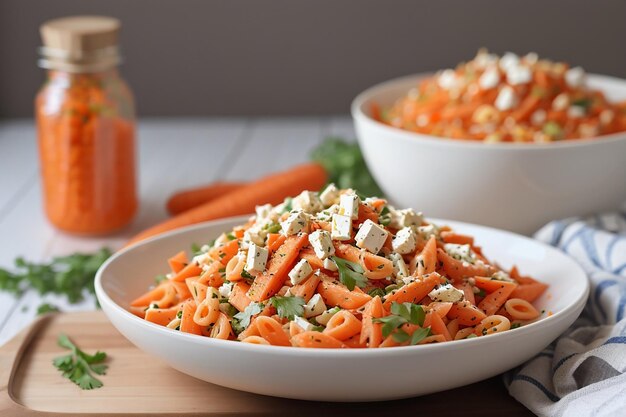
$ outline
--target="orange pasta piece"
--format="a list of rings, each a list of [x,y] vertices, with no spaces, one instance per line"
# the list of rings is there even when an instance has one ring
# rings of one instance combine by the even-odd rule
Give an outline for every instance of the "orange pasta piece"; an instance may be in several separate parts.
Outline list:
[[[424,327],[430,327],[433,334],[438,335],[442,335],[447,342],[453,339],[449,332],[445,324],[440,316],[435,312],[430,312],[426,314],[424,322]]]
[[[487,278],[479,277],[475,277],[476,286],[489,292],[477,306],[484,311],[488,315],[493,315],[500,309],[511,295],[517,286],[517,284],[509,282],[494,280]]]
[[[322,260],[317,257],[317,256],[312,249],[303,249],[300,254],[301,258],[306,260],[310,264],[313,269],[324,269],[324,265]]]
[[[185,282],[190,293],[197,305],[204,300],[206,296],[208,290],[208,286],[198,282],[197,278],[187,278]]]
[[[262,345],[270,345],[270,344],[267,340],[260,336],[256,335],[251,335],[241,340],[241,342],[246,343]]]
[[[285,241],[287,237],[283,234],[277,233],[269,233],[267,239],[266,246],[268,250],[270,255],[274,253]]]
[[[175,255],[168,259],[168,263],[172,272],[175,274],[181,271],[188,263],[188,259],[185,251],[180,251]]]
[[[238,339],[242,341],[246,338],[252,336],[259,336],[260,338],[260,332],[256,324],[256,318],[253,318],[250,323],[248,327],[241,332],[238,336]]]
[[[292,295],[302,297],[307,303],[315,293],[319,283],[321,279],[319,274],[312,274],[304,281],[299,284],[293,286],[290,291]]]
[[[174,288],[178,296],[178,299],[182,301],[192,297],[192,295],[186,283],[187,282],[182,282],[172,281],[171,284]]]
[[[317,291],[322,297],[326,305],[333,307],[336,306],[347,309],[356,309],[362,306],[369,301],[372,297],[360,291],[357,286],[353,291],[348,290],[344,285],[334,281],[330,278],[322,276],[320,283],[318,284]]]
[[[180,331],[182,332],[200,335],[202,334],[202,327],[197,324],[193,319],[195,314],[196,309],[196,305],[193,300],[189,300],[183,304],[182,310],[182,314],[180,327]]]
[[[188,264],[171,278],[172,281],[184,282],[187,278],[199,276],[202,272],[202,269],[195,263],[193,262]]]
[[[366,343],[361,342],[360,338],[360,334],[357,334],[343,341],[346,347],[351,348],[366,348],[368,347]]]
[[[150,308],[145,311],[145,320],[163,326],[167,326],[171,321],[175,319],[180,308],[179,306],[169,308],[165,309],[158,309]]]
[[[244,281],[239,281],[234,284],[228,301],[232,305],[241,312],[245,310],[245,308],[253,301],[248,297],[247,293],[251,287]]]
[[[455,281],[459,281],[465,278],[477,276],[490,276],[497,271],[493,266],[485,264],[479,264],[475,265],[455,259],[450,256],[444,251],[441,249],[437,249],[437,257],[442,266],[442,269],[445,275]]]
[[[337,339],[342,341],[358,334],[361,332],[362,324],[353,314],[346,310],[341,310],[332,316],[323,332],[324,333]]]
[[[197,281],[210,287],[219,288],[224,282],[225,270],[226,266],[219,261],[215,261],[209,265],[207,270],[203,272]]]
[[[474,326],[480,323],[486,316],[484,312],[477,307],[472,304],[468,301],[460,301],[462,302],[454,303],[449,312],[447,317],[451,319],[457,319],[460,325],[470,326]]]
[[[345,344],[329,335],[320,332],[312,331],[307,331],[296,335],[292,337],[292,341],[294,342],[295,346],[307,348],[344,348],[347,346]]]
[[[289,338],[283,329],[281,324],[272,318],[264,316],[260,316],[255,319],[256,325],[260,335],[272,345],[281,346],[291,346]]]
[[[388,278],[393,274],[393,265],[392,261],[381,256],[375,255],[365,250],[361,250],[353,246],[347,244],[334,242],[336,254],[339,257],[361,265],[365,269],[364,276],[372,280]]]
[[[423,278],[412,282],[401,287],[394,293],[387,295],[384,304],[385,309],[389,310],[393,302],[403,303],[405,302],[416,303],[420,301],[441,282],[442,277],[437,273],[435,272],[431,274],[423,276]]]
[[[174,301],[176,297],[176,291],[170,281],[165,281],[152,290],[132,301],[130,305],[134,307],[146,307],[152,304],[156,304],[160,308],[169,307]]]
[[[227,265],[225,270],[226,274],[226,280],[233,282],[239,281],[243,279],[242,273],[244,269],[246,263],[246,259],[244,258],[233,257]]]
[[[382,336],[382,323],[375,323],[374,319],[380,318],[384,317],[385,314],[381,298],[377,295],[366,304],[362,314],[362,326],[360,339],[360,343],[365,345],[370,348],[375,348],[379,346],[383,339]]]
[[[232,333],[232,329],[229,318],[224,313],[220,313],[218,318],[216,322],[211,329],[210,336],[213,338],[226,340],[229,339]]]
[[[441,231],[441,237],[444,243],[462,244],[460,245],[468,244],[473,247],[474,243],[474,238],[470,236],[456,233],[451,231]]]
[[[268,299],[279,291],[287,278],[288,273],[295,263],[302,247],[308,243],[308,234],[300,234],[302,235],[289,236],[281,246],[276,251],[272,257],[267,263],[265,271],[261,274],[257,274],[251,287],[249,293],[249,297],[254,301],[260,301]]]
[[[415,269],[417,276],[421,276],[435,272],[437,264],[437,244],[435,236],[431,235],[429,239],[423,249],[419,254],[414,257]]]
[[[209,251],[209,256],[215,260],[219,261],[225,264],[236,255],[239,249],[239,240],[232,240],[222,245],[218,246],[214,248]]]
[[[545,284],[538,282],[533,283],[525,284],[518,285],[513,292],[510,297],[513,298],[517,298],[525,300],[531,303],[541,296],[546,290],[548,286]]]
[[[428,306],[438,315],[442,318],[446,317],[451,308],[453,304],[452,302],[433,302]]]

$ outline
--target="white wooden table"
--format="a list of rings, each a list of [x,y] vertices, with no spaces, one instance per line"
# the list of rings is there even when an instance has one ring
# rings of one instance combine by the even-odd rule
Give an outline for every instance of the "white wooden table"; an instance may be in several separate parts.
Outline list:
[[[0,121],[0,268],[12,268],[14,259],[19,256],[34,261],[44,261],[56,256],[69,254],[76,251],[91,252],[105,245],[116,250],[133,234],[166,217],[164,205],[167,198],[173,191],[209,183],[215,180],[249,180],[270,172],[283,169],[307,160],[309,152],[327,136],[335,135],[353,139],[354,133],[350,119],[343,116],[332,117],[298,118],[151,119],[143,119],[139,126],[139,157],[138,161],[140,210],[133,224],[124,231],[106,238],[81,238],[67,235],[54,229],[47,221],[42,210],[42,200],[39,182],[37,146],[34,123],[30,120]],[[95,309],[94,299],[90,297],[80,304],[70,306],[58,297],[41,297],[33,292],[28,292],[18,298],[0,291],[0,346],[34,319],[37,307],[43,302],[50,302],[67,311]]]

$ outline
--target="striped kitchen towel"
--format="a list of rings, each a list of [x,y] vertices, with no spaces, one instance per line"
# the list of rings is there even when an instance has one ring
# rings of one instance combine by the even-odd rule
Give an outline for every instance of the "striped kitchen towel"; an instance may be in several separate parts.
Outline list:
[[[539,416],[626,416],[626,212],[594,216],[584,219],[578,218],[552,222],[536,233],[535,238],[557,247],[577,260],[588,273],[591,286],[590,295],[584,310],[579,319],[558,339],[530,361],[505,375],[505,382],[511,395]]]

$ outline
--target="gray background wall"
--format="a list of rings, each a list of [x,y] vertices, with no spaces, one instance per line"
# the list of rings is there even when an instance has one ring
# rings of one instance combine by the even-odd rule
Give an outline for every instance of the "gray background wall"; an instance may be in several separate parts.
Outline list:
[[[437,1],[365,0],[28,0],[0,0],[0,117],[26,117],[32,114],[32,99],[45,74],[36,67],[36,48],[40,43],[37,26],[46,19],[73,14],[104,14],[119,17],[123,22],[122,45],[126,62],[121,69],[135,91],[141,115],[215,115],[322,114],[347,113],[351,97],[369,85],[399,75],[451,66],[460,60],[469,59],[481,45],[499,53],[510,50],[520,53],[535,51],[544,56],[579,64],[591,71],[626,77],[626,1],[570,0],[441,0]]]

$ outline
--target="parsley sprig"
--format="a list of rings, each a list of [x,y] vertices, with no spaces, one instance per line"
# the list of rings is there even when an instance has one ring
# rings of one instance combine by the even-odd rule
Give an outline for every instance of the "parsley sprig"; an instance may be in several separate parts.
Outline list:
[[[392,335],[393,340],[399,343],[403,343],[409,341],[409,345],[415,345],[431,334],[430,327],[417,329],[411,336],[400,328],[407,323],[415,325],[423,326],[425,317],[425,313],[421,305],[410,303],[401,303],[393,302],[391,308],[391,314],[381,318],[373,319],[378,323],[383,323],[382,330],[382,334],[384,338]]]
[[[103,364],[107,357],[106,353],[99,351],[92,355],[87,354],[80,349],[64,334],[58,335],[58,345],[72,351],[70,354],[58,357],[53,360],[53,364],[58,370],[62,372],[63,377],[67,378],[84,390],[88,390],[102,387],[103,383],[92,374],[104,375],[107,369],[107,365]]]
[[[260,313],[263,310],[264,306],[262,303],[251,302],[243,311],[238,313],[232,317],[237,320],[238,326],[245,330],[250,324],[252,317]]]
[[[367,284],[368,280],[363,274],[365,271],[359,264],[334,256],[332,258],[336,264],[338,269],[340,281],[342,283],[351,291],[357,286],[363,289]]]
[[[287,297],[281,296],[275,296],[270,299],[270,303],[277,309],[277,314],[282,318],[286,318],[290,320],[293,320],[295,316],[302,316],[304,312],[304,308],[305,300],[301,297],[291,296]]]
[[[95,273],[105,260],[111,255],[111,251],[106,247],[92,254],[76,253],[67,256],[54,258],[50,263],[36,263],[27,261],[20,257],[15,260],[15,273],[4,269],[0,269],[0,290],[19,295],[28,290],[35,290],[41,295],[51,294],[64,295],[71,304],[83,301],[85,294],[85,289],[88,293],[95,294],[94,281]]]

